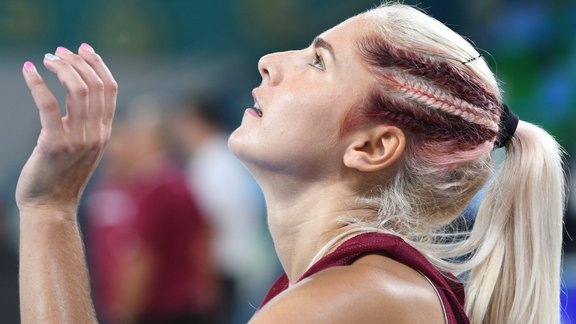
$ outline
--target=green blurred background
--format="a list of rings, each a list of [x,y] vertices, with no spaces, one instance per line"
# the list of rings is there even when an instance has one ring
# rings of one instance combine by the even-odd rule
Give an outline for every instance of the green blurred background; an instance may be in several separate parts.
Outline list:
[[[314,36],[356,13],[377,5],[380,1],[360,0],[227,0],[202,1],[182,0],[86,0],[82,1],[0,0],[0,96],[2,103],[0,114],[0,188],[4,214],[1,222],[6,258],[0,264],[4,272],[0,273],[0,313],[6,316],[2,323],[17,322],[15,260],[13,193],[19,170],[34,145],[39,126],[36,110],[20,75],[22,63],[27,60],[33,61],[60,99],[62,94],[54,77],[41,67],[42,56],[60,46],[74,50],[83,42],[89,43],[105,58],[120,84],[119,111],[136,95],[147,93],[169,96],[187,91],[216,93],[228,104],[230,128],[236,126],[245,107],[252,105],[250,90],[260,82],[256,66],[258,58],[267,52],[306,47]],[[576,151],[576,1],[542,1],[493,0],[448,1],[404,1],[419,6],[461,34],[470,38],[483,53],[502,83],[506,101],[522,119],[539,124],[553,133],[568,153]],[[576,268],[573,255],[574,243],[567,238],[565,277],[567,290],[572,289],[571,296],[564,296],[566,306],[573,314],[575,305]],[[567,218],[567,233],[574,235],[575,212],[571,204]]]

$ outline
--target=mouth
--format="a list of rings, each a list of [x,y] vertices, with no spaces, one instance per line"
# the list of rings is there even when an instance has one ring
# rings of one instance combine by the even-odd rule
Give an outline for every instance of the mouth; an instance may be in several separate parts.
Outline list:
[[[256,112],[259,117],[262,117],[263,115],[263,113],[261,109],[260,108],[258,103],[255,103],[253,108],[252,106],[251,109],[252,109]]]
[[[261,117],[263,116],[263,112],[259,104],[258,99],[255,92],[255,88],[252,92],[253,99],[254,101],[254,105],[250,108],[252,109],[256,112],[259,117]]]

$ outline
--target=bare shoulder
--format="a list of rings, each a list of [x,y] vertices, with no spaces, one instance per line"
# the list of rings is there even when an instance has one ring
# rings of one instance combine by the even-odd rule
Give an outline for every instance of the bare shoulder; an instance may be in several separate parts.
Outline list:
[[[414,323],[444,323],[442,307],[437,295],[430,283],[418,272],[385,256],[377,255],[369,255],[360,259],[350,266],[334,267],[318,273],[300,282],[272,300],[254,316],[250,323],[254,324],[269,323]]]

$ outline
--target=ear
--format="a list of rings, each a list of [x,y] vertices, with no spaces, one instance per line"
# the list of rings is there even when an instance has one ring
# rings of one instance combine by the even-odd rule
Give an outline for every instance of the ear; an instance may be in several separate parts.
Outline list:
[[[397,127],[386,125],[378,125],[378,126],[357,131],[351,135],[351,140],[344,153],[343,161],[346,166],[362,172],[375,172],[384,170],[394,164],[402,155],[404,151],[406,143],[405,135],[403,131]]]

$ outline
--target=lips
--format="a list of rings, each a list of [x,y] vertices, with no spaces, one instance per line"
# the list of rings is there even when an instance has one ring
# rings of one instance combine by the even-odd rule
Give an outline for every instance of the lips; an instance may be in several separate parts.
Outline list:
[[[262,117],[263,115],[263,113],[261,109],[260,108],[258,103],[255,103],[253,108],[252,106],[251,109],[252,109],[257,113],[259,117]]]
[[[254,105],[250,108],[252,109],[256,112],[259,117],[261,117],[263,116],[263,112],[258,101],[258,99],[256,94],[256,90],[255,88],[252,92],[253,99],[254,101]]]

